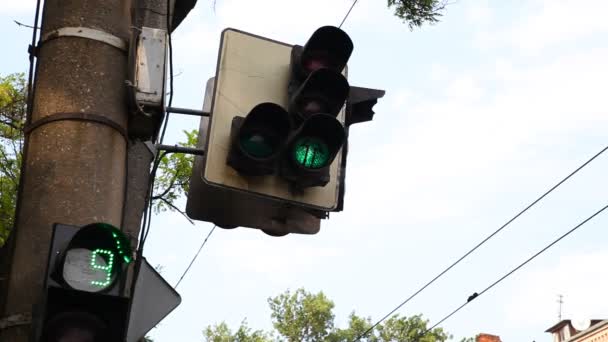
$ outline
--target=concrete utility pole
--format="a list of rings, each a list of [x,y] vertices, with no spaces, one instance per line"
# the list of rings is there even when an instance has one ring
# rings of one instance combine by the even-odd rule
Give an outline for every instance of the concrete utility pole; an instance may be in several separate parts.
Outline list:
[[[127,69],[127,52],[131,22],[131,0],[87,0],[77,1],[45,0],[38,56],[33,110],[26,132],[28,146],[24,160],[23,182],[14,235],[14,248],[10,256],[12,261],[7,282],[3,287],[7,289],[2,295],[6,300],[0,311],[2,318],[15,317],[25,318],[0,330],[0,342],[28,342],[32,325],[26,318],[31,316],[33,306],[40,299],[52,225],[56,222],[78,225],[101,221],[120,226],[125,194],[128,137],[127,132],[128,117],[125,84]]]

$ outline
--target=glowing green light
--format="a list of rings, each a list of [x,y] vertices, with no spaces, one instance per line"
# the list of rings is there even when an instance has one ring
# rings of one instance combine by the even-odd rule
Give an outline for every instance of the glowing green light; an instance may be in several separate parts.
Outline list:
[[[294,145],[293,152],[295,161],[301,166],[312,169],[322,168],[327,165],[329,158],[329,151],[325,142],[317,138],[311,137],[305,137],[298,140]]]
[[[91,252],[91,268],[97,270],[101,270],[105,272],[105,277],[103,280],[99,280],[91,281],[91,285],[102,287],[107,287],[111,282],[112,273],[114,262],[114,254],[112,251],[104,249],[97,249]],[[97,264],[97,255],[102,255],[100,254],[104,254],[108,257],[108,261],[106,265],[101,265]]]

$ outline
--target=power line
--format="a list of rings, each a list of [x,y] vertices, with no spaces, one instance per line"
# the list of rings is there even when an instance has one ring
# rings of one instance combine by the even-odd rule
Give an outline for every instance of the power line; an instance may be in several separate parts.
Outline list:
[[[375,323],[362,334],[357,337],[354,341],[358,341],[372,331],[375,327],[394,313],[441,277],[480,247],[509,225],[527,211],[539,202],[586,166],[602,154],[608,149],[608,145],[592,157],[547,191],[530,204],[517,214],[496,230],[485,238],[475,246],[458,259],[419,289],[411,295],[404,301]]]
[[[348,17],[352,10],[356,4],[358,0],[354,0],[354,1],[350,8],[343,19],[339,26],[340,29],[342,25],[343,25],[345,21]]]
[[[463,308],[472,301],[485,293],[498,284],[517,271],[544,252],[563,239],[578,229],[608,208],[608,204],[586,219],[559,237],[516,267],[511,270],[503,276],[491,284],[478,294],[476,293],[472,296],[463,304],[429,328],[421,335],[417,339],[423,336],[452,316]]]
[[[192,266],[194,262],[205,245],[207,241],[216,228],[215,224],[208,234],[199,248],[197,252],[192,259],[190,263],[178,281],[174,287],[176,289]]]

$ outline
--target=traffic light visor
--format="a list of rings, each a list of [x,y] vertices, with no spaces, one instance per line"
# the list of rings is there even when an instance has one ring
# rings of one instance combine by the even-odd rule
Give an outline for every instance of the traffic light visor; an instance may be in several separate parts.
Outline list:
[[[322,68],[329,68],[339,72],[343,70],[353,50],[353,44],[351,39],[345,32],[338,28],[333,26],[325,26],[316,30],[305,45],[300,60],[300,66],[305,73],[309,73]]]
[[[312,73],[300,87],[294,95],[290,102],[289,108],[289,112],[297,114],[302,120],[314,114],[323,113],[329,114],[335,117],[343,106],[349,94],[349,84],[345,77],[341,74],[332,70],[323,68]]]
[[[102,292],[111,286],[122,271],[122,265],[132,262],[130,243],[124,234],[117,228],[105,223],[94,223],[81,228],[72,239],[68,245],[61,260],[60,270],[63,281],[73,289],[90,292]]]
[[[286,142],[291,127],[288,115],[284,109],[278,105],[273,103],[263,103],[254,107],[245,119],[240,128],[236,140],[237,144],[243,154],[253,159],[269,159],[275,156],[280,150]]]

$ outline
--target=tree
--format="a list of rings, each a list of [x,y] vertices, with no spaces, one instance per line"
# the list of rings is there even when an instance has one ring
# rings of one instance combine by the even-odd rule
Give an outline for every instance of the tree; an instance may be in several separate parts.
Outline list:
[[[204,330],[203,334],[207,341],[214,342],[272,342],[271,336],[259,330],[253,331],[248,327],[245,319],[241,324],[237,331],[233,334],[227,324],[223,322],[217,325],[208,327]]]
[[[154,208],[157,213],[161,211],[170,210],[174,210],[179,212],[185,216],[185,214],[173,203],[183,195],[187,195],[189,188],[189,179],[192,171],[194,156],[180,153],[175,154],[165,155],[160,161],[158,169],[158,174],[155,180],[153,200],[157,200]],[[183,131],[186,137],[186,141],[179,143],[180,146],[187,147],[196,147],[198,132],[196,129],[189,131]]]
[[[351,342],[364,333],[372,326],[371,318],[363,318],[358,316],[353,312],[349,317],[348,327],[344,329],[336,328],[334,324],[334,303],[321,292],[315,294],[307,292],[303,289],[299,289],[294,292],[287,291],[275,297],[268,299],[274,331],[269,334],[259,330],[252,331],[244,320],[234,335],[225,322],[212,326],[208,326],[202,334],[207,342],[259,342],[276,341],[299,342]],[[443,342],[453,337],[442,329],[438,328],[427,331],[428,321],[423,319],[421,315],[417,315],[409,317],[394,315],[384,322],[378,325],[360,341],[367,342]],[[460,342],[469,342],[473,339],[464,339]]]
[[[442,16],[446,6],[449,4],[447,0],[388,0],[388,8],[394,7],[395,15],[407,23],[410,29],[413,29],[421,26],[426,23],[430,24],[434,24],[438,22],[440,17]]]
[[[25,121],[27,106],[27,89],[25,79],[23,74],[13,74],[5,77],[0,76],[0,247],[4,244],[13,226],[14,222],[17,192],[19,181],[22,158],[23,141],[24,137],[23,132]]]
[[[299,289],[292,293],[289,290],[276,297],[267,299],[272,312],[271,316],[274,328],[289,341],[320,341],[325,337],[329,335],[334,328],[334,316],[332,312],[335,303],[330,300],[321,292],[314,294],[308,293],[303,289]]]

